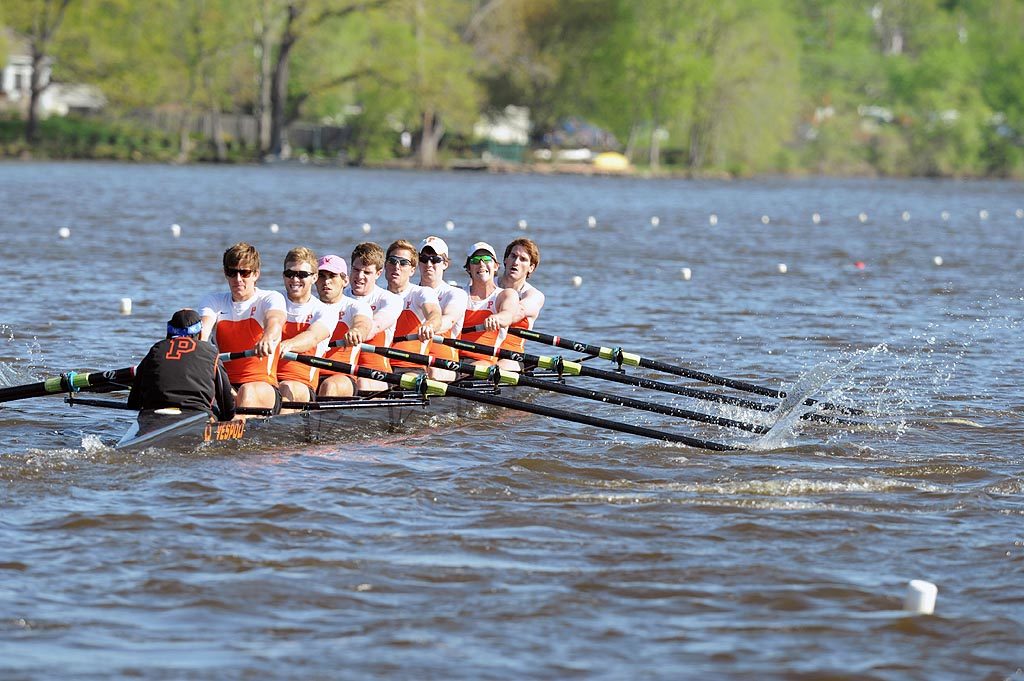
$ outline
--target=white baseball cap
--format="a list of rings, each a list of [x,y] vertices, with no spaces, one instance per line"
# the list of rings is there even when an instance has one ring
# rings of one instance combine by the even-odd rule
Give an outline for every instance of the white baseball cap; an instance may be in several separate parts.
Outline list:
[[[430,247],[435,254],[442,256],[448,256],[449,252],[448,246],[444,240],[435,236],[428,236],[419,243],[418,252],[422,252],[424,248]]]
[[[473,244],[467,252],[467,260],[477,252],[483,250],[490,254],[496,262],[499,260],[495,250],[490,244],[481,241]]]

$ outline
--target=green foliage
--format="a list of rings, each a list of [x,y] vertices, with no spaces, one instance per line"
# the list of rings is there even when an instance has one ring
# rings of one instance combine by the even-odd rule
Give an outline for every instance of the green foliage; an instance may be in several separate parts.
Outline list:
[[[47,44],[57,81],[94,83],[104,91],[110,116],[125,116],[142,108],[179,123],[173,139],[192,158],[243,158],[256,152],[227,137],[218,145],[188,135],[190,119],[204,114],[258,112],[268,72],[260,60],[260,35],[272,63],[285,53],[286,121],[294,118],[349,126],[350,158],[362,163],[412,154],[397,142],[402,130],[422,135],[419,150],[440,140],[454,153],[465,153],[472,125],[482,113],[512,104],[530,107],[536,141],[563,117],[579,117],[613,132],[636,162],[676,165],[695,173],[815,172],[1024,177],[1024,2],[1016,0],[724,0],[310,0],[71,0],[59,30]],[[34,154],[156,158],[166,154],[167,133],[155,144],[140,134],[97,132],[79,120],[70,132],[51,119]],[[3,2],[0,21],[26,34],[52,2]],[[25,148],[12,139],[3,142],[6,153],[21,153]]]
[[[164,132],[125,122],[112,123],[98,119],[69,117],[53,117],[40,122],[40,139],[36,144],[29,146],[23,141],[22,134],[24,122],[19,119],[0,120],[0,156],[17,156],[28,154],[38,157],[56,159],[91,159],[133,161],[172,161],[176,152],[176,141]]]

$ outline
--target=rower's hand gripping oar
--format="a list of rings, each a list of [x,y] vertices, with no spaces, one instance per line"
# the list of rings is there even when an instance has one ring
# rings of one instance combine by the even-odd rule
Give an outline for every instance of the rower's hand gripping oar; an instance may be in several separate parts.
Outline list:
[[[769,431],[769,427],[714,416],[661,404],[647,402],[639,400],[538,379],[517,372],[501,369],[495,366],[480,366],[473,363],[442,359],[437,357],[366,344],[361,344],[361,351],[377,354],[391,359],[402,360],[420,365],[441,368],[458,373],[471,375],[475,378],[499,384],[524,386],[651,412],[763,434]]]
[[[0,402],[5,402],[22,399],[62,393],[74,393],[79,391],[111,386],[130,388],[135,374],[135,366],[113,370],[79,373],[70,371],[54,377],[48,378],[38,383],[0,388]]]
[[[522,338],[573,351],[597,356],[615,362],[620,365],[638,366],[662,372],[689,378],[746,392],[777,398],[786,398],[786,392],[686,368],[646,358],[615,348],[600,347],[531,330],[512,327],[508,329],[509,333]],[[864,411],[807,398],[804,404],[855,415]]]
[[[384,382],[426,395],[451,396],[470,401],[511,409],[658,440],[683,444],[697,448],[719,451],[733,451],[743,447],[712,442],[686,436],[668,433],[651,428],[622,423],[539,405],[519,401],[491,394],[481,393],[430,379],[423,375],[414,373],[399,374],[380,371],[314,356],[286,352],[282,354],[282,358],[303,363],[315,367]],[[444,361],[440,360],[436,366],[444,367]]]
[[[779,405],[772,405],[728,395],[681,386],[618,372],[601,370],[577,362],[566,360],[560,357],[550,357],[517,352],[457,339],[435,336],[434,342],[459,349],[518,362],[557,372],[562,375],[591,377],[668,393],[764,412],[773,412]],[[801,419],[848,425],[859,425],[853,422],[812,412],[801,416]]]

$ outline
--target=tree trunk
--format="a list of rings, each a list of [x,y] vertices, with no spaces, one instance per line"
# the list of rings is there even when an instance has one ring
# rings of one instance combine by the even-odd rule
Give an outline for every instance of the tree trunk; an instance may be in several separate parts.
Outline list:
[[[625,151],[625,155],[630,162],[633,163],[636,150],[636,145],[638,140],[639,134],[638,124],[633,123],[630,128],[630,132]]]
[[[42,66],[45,55],[34,43],[32,49],[32,65],[30,77],[30,94],[28,108],[26,113],[25,136],[26,142],[31,144],[37,142],[39,138],[38,104],[42,94],[48,84],[41,84]]]
[[[258,96],[254,112],[257,126],[257,155],[261,158],[269,151],[271,140],[271,118],[272,48],[270,36],[270,14],[268,0],[264,0],[262,5],[261,26],[257,46],[259,57]]]
[[[270,95],[270,139],[269,150],[270,154],[279,158],[287,158],[286,119],[286,110],[289,74],[290,53],[298,37],[293,31],[294,25],[302,9],[291,3],[288,8],[288,17],[284,28],[278,53],[272,72]]]
[[[653,125],[650,137],[649,162],[651,171],[656,171],[660,169],[660,143],[661,141],[660,128],[657,124]]]
[[[422,119],[423,126],[419,154],[419,166],[423,168],[434,168],[438,166],[437,153],[440,141],[445,131],[444,125],[436,115],[432,108],[428,108],[423,114]]]

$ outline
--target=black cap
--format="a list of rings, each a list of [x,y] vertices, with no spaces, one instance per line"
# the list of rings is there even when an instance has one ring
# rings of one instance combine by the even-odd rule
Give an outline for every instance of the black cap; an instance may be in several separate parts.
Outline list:
[[[187,308],[175,312],[167,324],[167,337],[170,338],[181,336],[198,336],[202,328],[201,318],[198,312],[192,309]]]

